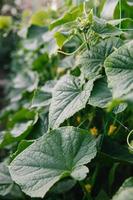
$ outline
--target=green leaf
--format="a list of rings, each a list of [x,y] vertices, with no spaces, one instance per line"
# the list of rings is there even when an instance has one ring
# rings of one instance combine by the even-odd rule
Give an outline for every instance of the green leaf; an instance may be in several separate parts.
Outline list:
[[[133,7],[132,0],[128,0],[124,1],[121,1],[121,13],[122,17],[125,17],[133,19],[133,14],[132,9]],[[127,28],[127,22],[123,24],[121,24],[121,28],[125,29],[132,29],[132,27],[133,29],[133,23],[129,24]],[[120,18],[118,17],[120,16],[118,10],[116,10],[115,15],[116,18]],[[132,32],[132,30],[131,30],[131,34]]]
[[[96,200],[109,200],[109,198],[105,191],[103,190],[101,190],[95,199]]]
[[[37,87],[38,83],[39,82],[37,73],[36,73],[32,71],[29,70],[21,72],[21,74],[18,73],[17,75],[13,80],[13,85],[15,89],[19,89],[23,90],[21,89],[31,92]]]
[[[10,16],[0,16],[0,29],[4,29],[9,28],[12,24],[12,17]]]
[[[115,26],[118,25],[123,25],[123,23],[127,25],[131,23],[133,23],[133,19],[129,18],[121,18],[123,19],[119,19],[109,20],[108,22],[113,25]],[[128,28],[128,27],[127,26],[127,28]]]
[[[69,178],[67,179],[64,180],[64,179],[59,182],[56,183],[58,184],[55,184],[51,190],[51,192],[57,194],[55,193],[60,194],[61,194],[66,192],[72,189],[76,184],[76,180],[74,180]]]
[[[47,14],[49,13],[43,10],[40,10],[36,12],[32,15],[31,20],[31,24],[39,26],[43,26],[47,24],[46,23],[48,19],[49,15]]]
[[[14,153],[9,157],[11,157],[11,161],[12,160],[19,154],[23,151],[35,141],[33,140],[22,140],[19,144],[15,153]]]
[[[41,87],[39,90],[38,88],[35,92],[32,102],[32,108],[37,107],[37,108],[44,107],[49,105],[51,101],[52,95],[51,93],[43,91]]]
[[[76,20],[78,16],[79,17],[82,13],[83,7],[81,4],[81,6],[75,7],[71,9],[71,10],[66,13],[60,18],[51,23],[49,27],[50,29],[51,30],[56,27],[59,26],[60,26],[66,23],[71,22]]]
[[[109,102],[111,101],[112,97],[112,95],[110,89],[108,87],[107,81],[105,77],[103,78],[102,78],[98,80],[95,81],[93,89],[90,97],[88,103],[89,104],[96,107],[100,107],[102,108],[106,107]]]
[[[42,40],[42,38],[41,38],[44,33],[48,31],[48,27],[46,26],[42,27],[34,25],[32,25],[28,28],[27,37],[28,39],[32,39],[37,40],[35,39]]]
[[[47,106],[49,106],[51,102],[52,96],[52,94],[53,88],[56,83],[56,81],[48,81],[45,85],[37,89],[34,94],[32,102],[32,108],[36,107],[39,108]]]
[[[8,168],[6,164],[7,163],[2,162],[4,163],[0,163],[0,195],[4,196],[8,194],[12,190],[13,186],[13,182],[10,176]]]
[[[129,101],[133,102],[133,41],[129,41],[131,42],[127,43],[114,52],[106,59],[104,64],[105,66],[106,73],[108,78],[109,86],[112,88],[113,98],[121,98],[125,100],[131,100]]]
[[[71,75],[67,75],[63,77],[62,77],[57,83],[54,89],[53,94],[52,101],[50,106],[49,117],[49,127],[52,128],[56,128],[67,119],[74,115],[77,112],[85,107],[88,100],[90,96],[90,94],[92,90],[94,81],[98,78],[96,77],[88,81],[87,83],[83,84],[80,80],[80,79]]]
[[[64,69],[66,69],[73,68],[73,67],[75,64],[75,58],[72,54],[72,56],[68,56],[64,58],[61,60],[60,59],[59,66],[60,67]]]
[[[119,99],[113,99],[112,102],[111,100],[107,106],[108,113],[109,112],[113,111],[116,115],[117,114],[125,110],[127,106],[127,103],[126,103]]]
[[[37,139],[41,137],[45,133],[48,131],[48,113],[49,109],[48,107],[46,108],[45,106],[45,109],[39,110],[39,118],[37,122],[33,128],[32,130],[32,134],[29,134],[28,137],[29,140]]]
[[[58,48],[62,48],[62,47],[67,41],[71,39],[70,35],[62,32],[56,32],[54,35],[55,38],[58,46],[60,47]]]
[[[107,21],[106,20],[95,17],[94,16],[94,20],[91,29],[92,27],[92,30],[99,34],[102,38],[105,38],[111,36],[111,37],[113,36],[117,36],[118,34],[118,36],[122,34],[122,31],[118,28],[114,26]]]
[[[38,74],[37,73],[30,70],[24,70],[26,71],[21,71],[21,73],[17,73],[17,74],[13,80],[11,84],[12,84],[12,89],[10,93],[9,92],[9,97],[11,100],[11,102],[15,102],[21,100],[19,99],[23,99],[22,98],[25,93],[26,92],[30,93],[31,92],[37,88],[39,80],[38,78]]]
[[[54,37],[55,31],[55,30],[52,31],[46,31],[48,32],[44,33],[42,39],[43,37],[43,41],[45,44],[45,48],[44,49],[45,51],[44,52],[49,54],[50,57],[52,54],[57,54],[58,46]]]
[[[33,123],[33,122],[31,119],[30,121],[24,122],[22,122],[14,124],[13,128],[10,130],[11,135],[14,137],[18,137],[19,136],[26,131],[28,131],[26,130],[30,128],[28,127],[31,127]]]
[[[115,177],[118,166],[119,168],[120,163],[118,162],[119,163],[114,163],[109,173],[109,181],[108,179],[109,188],[112,188],[112,186],[115,180]]]
[[[126,179],[116,194],[112,199],[113,200],[132,200],[133,198],[133,177],[129,177],[131,178]]]
[[[14,142],[20,141],[21,140],[25,138],[30,132],[33,126],[37,121],[38,119],[38,115],[37,113],[33,111],[29,111],[28,109],[21,109],[12,116],[9,121],[7,126],[7,130],[2,133],[0,140],[0,148],[4,148],[3,147],[8,145]]]
[[[103,40],[95,46],[91,47],[90,51],[86,51],[79,57],[79,61],[78,63],[81,67],[81,71],[83,72],[85,77],[88,78],[92,77],[98,74],[102,68],[105,60],[107,56],[108,56],[116,49],[114,48],[119,48],[122,44],[122,40],[118,39],[120,38],[113,37],[111,38],[110,38]]]
[[[107,0],[105,4],[104,5],[103,9],[101,13],[101,18],[112,19],[114,15],[114,12],[116,7],[119,2],[119,0],[115,0],[113,1]]]
[[[18,137],[28,129],[34,124],[35,124],[38,118],[38,114],[34,111],[23,108],[24,109],[22,109],[17,112],[11,117],[10,118],[8,124],[8,130],[11,134],[14,137]]]
[[[87,131],[80,129],[72,127],[61,127],[63,128],[56,129],[50,132],[42,137],[33,144],[31,145],[14,159],[9,168],[10,173],[12,178],[21,188],[24,192],[32,197],[42,197],[42,199],[48,190],[59,180],[64,177],[72,176],[75,180],[80,180],[85,178],[88,172],[88,168],[83,165],[88,164],[96,155],[96,144],[94,138]]]
[[[109,137],[105,136],[101,136],[99,139],[98,143],[98,147],[99,151],[101,157],[106,157],[110,160],[114,160],[118,162],[122,162],[126,163],[133,164],[133,156],[131,152],[129,151],[128,147],[124,146],[125,145],[120,145],[118,142],[114,141]]]

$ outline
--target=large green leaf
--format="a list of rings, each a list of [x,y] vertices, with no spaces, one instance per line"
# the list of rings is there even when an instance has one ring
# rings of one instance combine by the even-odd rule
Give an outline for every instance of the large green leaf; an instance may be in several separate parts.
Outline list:
[[[109,84],[112,89],[113,97],[114,98],[120,98],[127,99],[133,102],[133,41],[130,41],[111,54],[105,61],[105,67],[108,78]]]
[[[91,90],[92,92],[93,84],[94,82],[97,77],[88,81],[87,83],[83,84],[80,80],[80,79],[71,75],[66,75],[59,80],[54,89],[53,94],[52,101],[50,106],[49,117],[49,127],[52,128],[56,128],[67,119],[72,116],[77,112],[85,107],[88,100],[90,96]]]
[[[93,89],[90,97],[88,103],[89,104],[96,107],[100,107],[103,108],[107,106],[107,102],[108,103],[111,101],[112,97],[112,95],[110,89],[108,87],[107,81],[105,77],[102,78],[98,80],[96,80],[95,84],[94,82],[94,87]]]
[[[105,60],[107,56],[108,56],[116,49],[114,48],[118,48],[122,45],[122,41],[118,38],[114,37],[110,38],[109,38],[102,41],[96,45],[92,47],[91,47],[90,51],[85,51],[79,58],[79,64],[81,67],[82,72],[83,72],[85,77],[88,78],[94,76],[99,73],[99,72],[102,68]]]
[[[13,186],[13,182],[10,176],[8,168],[6,164],[4,163],[0,163],[0,195],[4,196],[10,192]]]
[[[131,178],[126,179],[116,194],[113,198],[112,200],[132,200],[133,198],[133,177],[129,177]]]
[[[70,176],[77,180],[81,180],[85,178],[88,172],[88,168],[84,165],[88,163],[95,157],[96,153],[96,144],[94,138],[87,131],[80,129],[72,127],[61,127],[63,128],[56,129],[43,136],[33,144],[17,156],[13,161],[9,167],[9,170],[12,178],[21,188],[25,193],[33,197],[43,197],[50,188],[59,180],[64,177]]]

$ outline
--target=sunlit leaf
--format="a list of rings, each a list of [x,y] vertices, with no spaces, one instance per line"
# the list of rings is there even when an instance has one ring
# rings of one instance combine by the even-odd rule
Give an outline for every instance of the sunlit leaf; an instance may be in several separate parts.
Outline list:
[[[70,176],[76,180],[80,180],[84,179],[89,171],[85,164],[89,163],[96,155],[96,144],[94,138],[87,131],[80,129],[72,127],[61,127],[63,128],[56,129],[45,135],[38,140],[27,148],[14,159],[9,168],[11,176],[16,183],[19,184],[21,188],[24,192],[32,197],[41,197],[43,198],[47,191],[58,181],[62,178]]]

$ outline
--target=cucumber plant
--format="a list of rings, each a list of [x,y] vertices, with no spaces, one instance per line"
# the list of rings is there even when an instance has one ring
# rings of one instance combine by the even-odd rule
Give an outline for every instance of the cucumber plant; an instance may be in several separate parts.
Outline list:
[[[1,112],[0,154],[2,155],[0,166],[0,194],[2,199],[23,199],[42,198],[48,200],[72,199],[93,200],[111,199],[116,200],[132,200],[133,192],[133,187],[132,166],[133,162],[132,145],[132,130],[133,80],[133,42],[130,31],[123,31],[118,25],[127,22],[132,24],[132,18],[108,20],[102,19],[94,15],[93,10],[87,10],[85,4],[81,4],[73,7],[59,18],[58,14],[52,11],[38,12],[32,16],[25,28],[23,22],[18,30],[19,40],[17,43],[17,50],[12,52],[12,61],[10,65],[11,70],[7,88],[6,89],[6,106]]]

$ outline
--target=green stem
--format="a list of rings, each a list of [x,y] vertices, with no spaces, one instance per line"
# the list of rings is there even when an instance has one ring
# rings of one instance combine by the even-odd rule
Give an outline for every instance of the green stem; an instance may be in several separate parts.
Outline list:
[[[112,114],[111,116],[112,118],[123,127],[126,131],[130,131],[128,127],[127,127],[123,124],[115,117],[114,118]]]
[[[100,164],[97,164],[95,171],[93,174],[92,179],[92,183],[91,181],[92,185],[93,187],[96,181],[97,176],[100,168]]]
[[[86,5],[86,0],[83,4],[83,8],[85,16],[87,16]]]
[[[87,42],[85,42],[79,46],[80,47],[73,52],[71,53],[64,52],[60,50],[58,50],[58,54],[59,53],[69,56],[73,55],[79,51],[85,44]]]
[[[90,51],[90,47],[89,46],[87,37],[86,33],[83,33],[84,39],[85,40],[88,51]]]
[[[89,119],[87,118],[83,120],[78,126],[78,128],[82,126],[84,123],[85,122]]]

